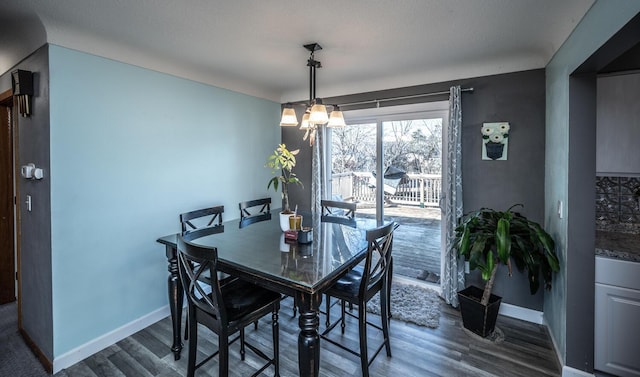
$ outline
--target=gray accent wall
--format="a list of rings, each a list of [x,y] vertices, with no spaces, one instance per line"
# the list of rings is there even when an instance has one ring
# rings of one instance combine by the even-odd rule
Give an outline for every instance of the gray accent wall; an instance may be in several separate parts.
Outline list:
[[[20,254],[20,297],[23,329],[49,361],[53,361],[52,275],[51,266],[51,223],[49,137],[49,56],[47,46],[43,46],[6,73],[0,77],[0,92],[11,88],[11,71],[19,69],[33,72],[34,94],[32,101],[33,114],[29,117],[17,116],[18,144],[18,167],[31,162],[44,169],[44,178],[40,180],[26,180],[16,173],[18,196],[18,203],[17,207],[19,219],[18,225]],[[28,194],[32,199],[32,210],[28,212],[25,202]]]
[[[545,218],[546,227],[555,238],[559,253],[561,268],[555,285],[550,294],[545,295],[544,316],[563,364],[567,367],[592,373],[594,341],[593,335],[595,247],[594,243],[595,213],[594,205],[595,163],[595,139],[596,73],[637,43],[639,38],[637,15],[640,10],[640,3],[634,2],[597,0],[592,7],[546,67],[546,99]],[[635,16],[635,28],[626,31],[625,41],[611,42],[610,38],[626,28],[625,24]],[[567,210],[563,219],[556,215],[558,201],[565,203]]]
[[[459,85],[463,88],[474,88],[474,93],[462,93],[463,121],[463,176],[465,213],[485,206],[503,210],[518,202],[525,206],[519,211],[536,222],[544,223],[544,177],[545,127],[544,123],[545,105],[545,83],[544,70],[527,71],[430,84],[325,99],[325,103],[347,103],[375,99],[443,91],[447,92],[452,85]],[[527,278],[516,271],[514,276],[509,278],[506,270],[500,270],[493,292],[503,297],[503,302],[542,311],[543,292],[539,291],[535,296],[530,295]],[[508,121],[511,126],[508,161],[485,161],[481,159],[481,127],[484,122]],[[305,184],[310,181],[311,162],[309,144],[302,141],[303,132],[293,127],[284,127],[282,131],[282,141],[291,148],[301,148],[296,171]],[[311,200],[310,187],[291,193],[291,203],[308,208]],[[483,284],[479,276],[475,271],[468,278],[469,284]],[[428,97],[429,101],[448,100],[448,94]],[[408,101],[396,101],[396,105],[408,103]]]

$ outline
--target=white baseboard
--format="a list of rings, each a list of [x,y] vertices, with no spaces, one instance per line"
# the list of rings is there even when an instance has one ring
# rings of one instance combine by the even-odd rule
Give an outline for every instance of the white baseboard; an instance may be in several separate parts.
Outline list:
[[[171,313],[168,305],[135,320],[88,342],[66,353],[55,358],[53,362],[53,372],[54,374],[63,369],[67,368],[84,359],[149,326],[166,317]]]
[[[538,311],[531,309],[525,308],[510,304],[505,303],[501,303],[499,311],[499,314],[502,315],[518,319],[542,325],[544,324],[543,319],[543,312]]]
[[[594,377],[594,374],[593,374],[586,372],[573,368],[567,366],[563,366],[562,373],[562,377]]]

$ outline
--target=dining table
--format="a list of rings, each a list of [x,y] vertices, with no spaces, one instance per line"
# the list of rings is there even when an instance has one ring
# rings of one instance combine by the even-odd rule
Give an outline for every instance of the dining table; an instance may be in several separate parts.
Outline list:
[[[383,225],[374,219],[358,218],[345,223],[320,222],[320,215],[304,214],[302,226],[312,233],[310,237],[304,237],[305,244],[285,236],[296,236],[295,232],[286,234],[280,229],[279,210],[273,210],[271,218],[240,229],[238,219],[223,222],[221,231],[215,234],[195,239],[194,243],[217,248],[219,271],[237,277],[282,294],[293,297],[299,314],[298,359],[300,376],[318,376],[320,359],[319,310],[324,292],[351,269],[365,258],[367,250],[366,231]],[[168,265],[168,294],[173,333],[172,351],[176,360],[180,358],[182,348],[181,327],[183,300],[183,289],[178,275],[177,252],[177,234],[171,234],[157,239],[165,248]]]

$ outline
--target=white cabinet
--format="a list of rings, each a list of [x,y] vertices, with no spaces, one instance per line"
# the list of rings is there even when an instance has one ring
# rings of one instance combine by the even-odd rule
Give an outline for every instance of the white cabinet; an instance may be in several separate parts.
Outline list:
[[[640,263],[600,257],[596,257],[595,315],[595,369],[619,376],[640,376]]]
[[[640,89],[640,73],[622,75],[600,76],[597,80],[596,171],[601,174],[614,175],[640,174],[640,153],[638,153],[638,144],[640,140],[640,103],[638,96]]]

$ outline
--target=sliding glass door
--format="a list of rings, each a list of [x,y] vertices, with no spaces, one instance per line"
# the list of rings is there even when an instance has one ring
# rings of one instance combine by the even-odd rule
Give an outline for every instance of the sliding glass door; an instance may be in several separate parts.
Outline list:
[[[439,285],[441,272],[442,235],[439,202],[441,196],[443,157],[442,152],[443,126],[446,122],[448,102],[435,104],[429,104],[430,108],[417,111],[415,106],[345,112],[348,126],[344,128],[332,129],[330,137],[331,169],[331,194],[334,199],[354,201],[358,203],[356,216],[392,220],[401,225],[394,238],[394,274]]]

